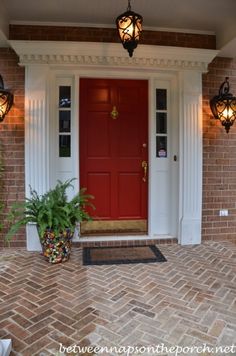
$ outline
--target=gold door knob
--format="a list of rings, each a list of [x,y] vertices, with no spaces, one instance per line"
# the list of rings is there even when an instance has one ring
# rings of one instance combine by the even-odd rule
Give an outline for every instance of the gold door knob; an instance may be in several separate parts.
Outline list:
[[[145,161],[142,161],[143,175],[142,181],[143,180],[145,183],[147,179],[147,173],[148,165],[147,161],[143,160]]]

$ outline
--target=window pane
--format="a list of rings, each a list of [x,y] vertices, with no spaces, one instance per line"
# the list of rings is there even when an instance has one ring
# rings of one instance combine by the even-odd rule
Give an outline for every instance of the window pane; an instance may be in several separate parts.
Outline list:
[[[156,157],[162,158],[163,157],[167,157],[167,137],[165,136],[157,136],[156,139]]]
[[[71,136],[69,135],[59,135],[59,157],[70,157],[71,155]]]
[[[63,108],[70,107],[71,105],[71,87],[69,86],[60,86],[59,89],[59,107]]]
[[[167,132],[167,115],[166,113],[162,113],[158,112],[160,113],[156,113],[156,132],[157,134],[160,133],[166,134]]]
[[[59,132],[70,132],[71,126],[71,116],[70,118],[71,112],[69,111],[59,111]]]
[[[167,90],[165,89],[156,89],[156,110],[166,110],[167,108]]]

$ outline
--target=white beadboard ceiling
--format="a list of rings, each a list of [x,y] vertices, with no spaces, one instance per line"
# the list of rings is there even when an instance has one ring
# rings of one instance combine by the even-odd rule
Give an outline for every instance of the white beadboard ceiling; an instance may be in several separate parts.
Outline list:
[[[144,19],[144,29],[162,29],[202,33],[212,33],[216,34],[217,44],[217,48],[222,50],[221,54],[236,57],[236,0],[131,0],[131,4],[132,10],[142,15]],[[34,24],[89,25],[101,27],[102,26],[114,26],[115,18],[127,9],[127,0],[19,0],[0,0],[0,3],[4,9],[4,18],[0,19],[0,29],[4,30],[3,26],[6,19],[9,23]]]

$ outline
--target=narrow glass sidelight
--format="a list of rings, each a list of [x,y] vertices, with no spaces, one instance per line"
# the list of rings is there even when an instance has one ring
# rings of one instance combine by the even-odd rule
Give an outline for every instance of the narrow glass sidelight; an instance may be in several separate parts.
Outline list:
[[[167,134],[167,113],[163,112],[157,112],[156,115],[156,134]]]
[[[71,87],[69,86],[60,86],[59,89],[59,107],[62,108],[70,108],[71,106]]]
[[[167,113],[167,90],[165,89],[156,89],[156,157],[159,158],[167,158],[167,148],[168,144],[167,137],[168,132],[167,131],[168,124]]]
[[[165,89],[156,89],[156,110],[167,110],[167,90]]]
[[[157,136],[156,139],[156,157],[160,158],[164,158],[167,157],[167,137],[165,136]]]
[[[71,136],[69,135],[59,135],[59,157],[70,157],[71,155]]]
[[[59,132],[61,133],[66,132],[70,132],[71,130],[71,112],[69,111],[60,111],[59,114]]]
[[[67,86],[63,85],[59,86],[58,101],[58,118],[59,148],[59,156],[60,158],[71,157],[71,86]]]

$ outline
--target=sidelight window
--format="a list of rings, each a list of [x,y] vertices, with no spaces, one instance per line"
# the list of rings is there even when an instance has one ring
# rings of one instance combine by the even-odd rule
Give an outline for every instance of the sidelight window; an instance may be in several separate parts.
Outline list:
[[[156,89],[156,157],[161,158],[166,158],[167,156],[167,90],[165,89]]]
[[[71,157],[71,86],[59,86],[59,97],[58,110],[59,130],[59,157]]]

